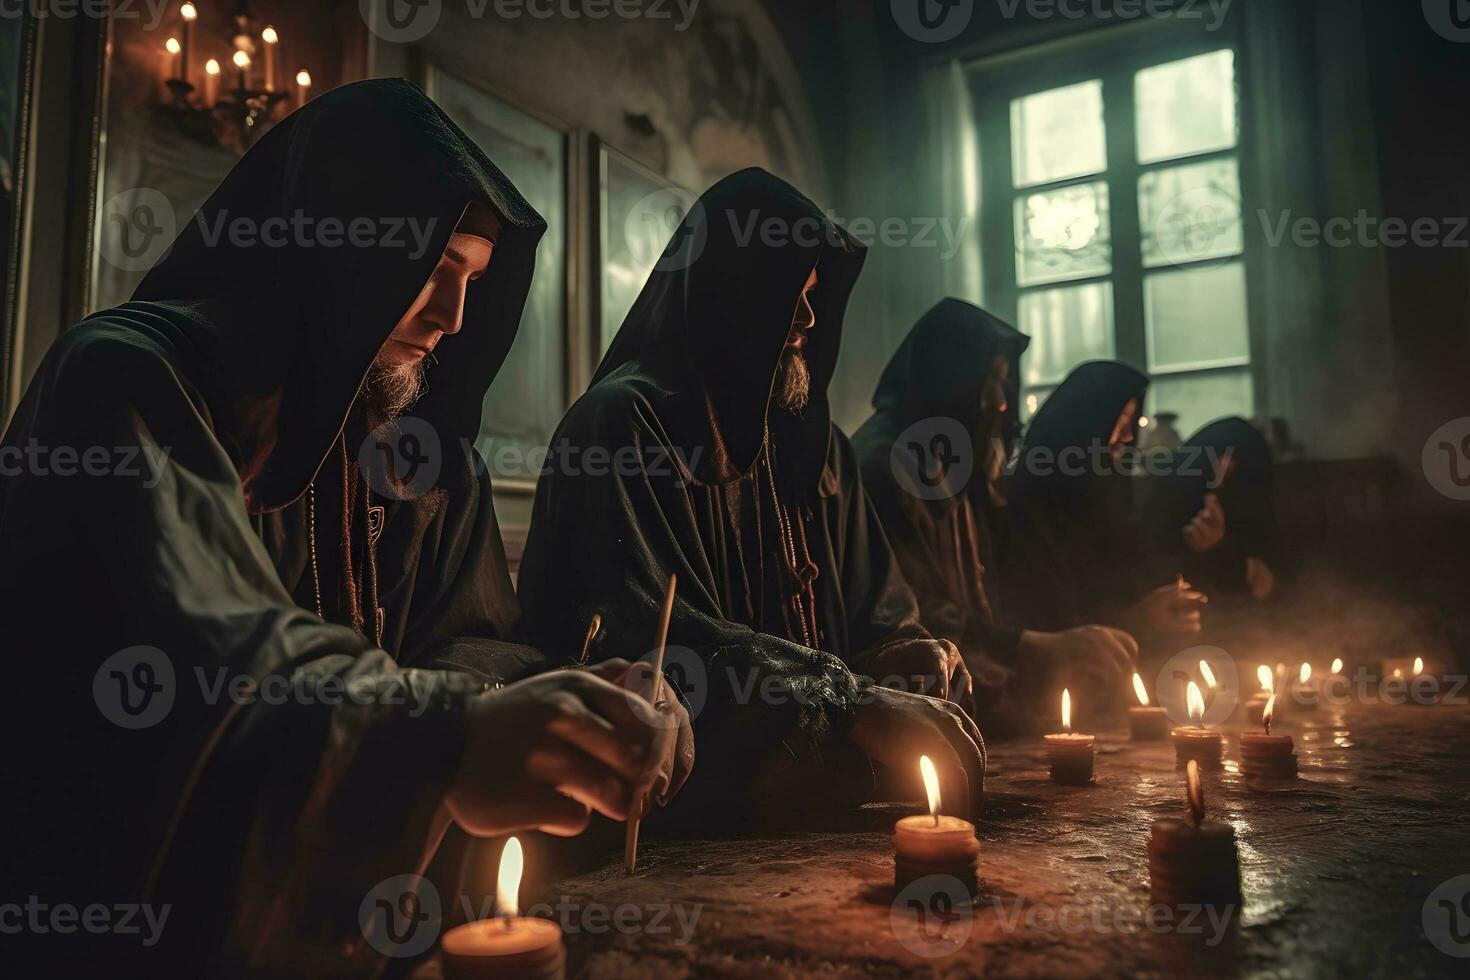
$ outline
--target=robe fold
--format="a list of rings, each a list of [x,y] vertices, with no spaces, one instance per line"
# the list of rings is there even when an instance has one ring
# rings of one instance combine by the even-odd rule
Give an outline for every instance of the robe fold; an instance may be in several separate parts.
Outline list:
[[[961,649],[973,678],[982,723],[987,718],[986,705],[998,699],[1013,672],[1021,630],[1001,620],[986,584],[994,549],[982,461],[989,441],[1013,438],[1016,426],[1019,361],[1030,339],[974,305],[952,298],[939,302],[916,323],[883,372],[873,398],[875,414],[852,436],[861,463],[863,480],[906,579],[916,594],[924,627],[936,636],[951,640]],[[926,438],[940,419],[953,420],[959,431],[970,434],[970,447],[959,446],[968,480],[941,495],[921,496],[902,486],[896,466],[908,464],[910,448],[900,443],[901,438]],[[982,420],[982,388],[996,355],[1004,355],[1011,365],[1005,409],[987,429]]]
[[[871,789],[871,767],[843,739],[868,681],[859,676],[877,649],[895,640],[926,637],[912,592],[902,578],[862,484],[852,447],[831,422],[826,392],[836,361],[845,307],[865,250],[795,190],[762,170],[747,170],[720,181],[691,209],[603,360],[590,389],[566,414],[539,482],[519,582],[527,636],[550,655],[576,658],[593,615],[603,618],[589,658],[642,657],[650,651],[668,577],[678,574],[678,592],[669,634],[668,672],[689,704],[699,747],[698,763],[667,819],[704,830],[769,818],[795,818],[824,805],[840,808]],[[797,416],[767,404],[801,291],[814,266],[820,282],[811,299],[817,320],[804,353],[811,373],[811,403]],[[791,793],[752,792],[755,782],[790,786]],[[782,812],[756,813],[763,802]]]
[[[544,223],[496,168],[427,98],[405,82],[377,80],[328,92],[270,130],[241,160],[127,302],[65,331],[45,358],[6,433],[2,449],[49,448],[51,463],[0,483],[0,610],[11,673],[0,689],[0,721],[7,744],[24,747],[2,778],[16,820],[6,836],[6,901],[33,895],[52,905],[144,903],[170,913],[154,943],[127,934],[24,935],[14,952],[50,972],[102,964],[110,976],[371,975],[385,962],[358,917],[377,882],[422,870],[446,824],[441,799],[459,763],[467,701],[487,686],[487,671],[441,668],[497,660],[517,616],[482,464],[471,448],[485,391],[514,338]],[[468,289],[462,332],[443,338],[419,413],[442,442],[441,480],[423,496],[372,503],[384,512],[346,535],[303,516],[303,494],[333,500],[327,459],[343,446],[366,369],[423,286],[469,201],[489,205],[502,225],[488,272]],[[319,619],[312,585],[298,588],[313,537],[319,573],[330,583],[345,559],[377,557],[384,630],[347,623],[329,584]],[[61,470],[59,448],[102,451],[108,465],[96,473]],[[265,234],[294,224],[316,237],[266,244]]]

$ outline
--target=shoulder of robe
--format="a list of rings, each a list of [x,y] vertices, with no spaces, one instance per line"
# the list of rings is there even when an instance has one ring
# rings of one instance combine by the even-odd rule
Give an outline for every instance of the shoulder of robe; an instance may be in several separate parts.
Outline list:
[[[623,444],[637,433],[652,431],[661,441],[665,439],[656,404],[666,394],[645,379],[614,377],[596,383],[578,399],[568,411],[561,425],[562,438],[595,440],[600,444]]]
[[[85,386],[87,390],[101,394],[111,391],[120,394],[137,391],[152,391],[158,384],[170,382],[181,387],[185,387],[168,352],[153,339],[126,324],[101,316],[84,321],[60,335],[46,356],[40,372],[49,383],[58,387]]]

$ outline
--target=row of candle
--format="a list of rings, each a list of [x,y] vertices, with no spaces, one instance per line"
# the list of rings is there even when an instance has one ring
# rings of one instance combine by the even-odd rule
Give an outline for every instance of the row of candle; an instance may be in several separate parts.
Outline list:
[[[194,28],[199,16],[196,4],[186,2],[179,7],[182,24],[182,41],[177,37],[168,37],[164,46],[168,59],[168,76],[170,80],[190,85]],[[259,36],[264,52],[263,88],[267,92],[275,92],[281,89],[279,57],[280,33],[271,25],[265,25]],[[203,66],[204,84],[203,105],[211,109],[217,102],[223,68],[217,59],[209,58]],[[238,86],[241,91],[250,90],[254,60],[249,49],[238,45],[230,60],[238,74]],[[295,75],[297,107],[308,100],[313,81],[309,72],[303,68]]]

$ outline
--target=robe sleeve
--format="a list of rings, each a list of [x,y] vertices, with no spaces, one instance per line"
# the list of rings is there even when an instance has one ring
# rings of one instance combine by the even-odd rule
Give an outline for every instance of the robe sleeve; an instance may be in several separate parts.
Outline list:
[[[846,735],[866,686],[837,657],[750,629],[727,618],[722,608],[715,553],[720,523],[713,511],[715,495],[690,484],[652,407],[640,396],[615,385],[587,394],[563,422],[539,485],[519,582],[526,636],[555,662],[577,662],[591,618],[600,613],[602,626],[588,660],[622,657],[635,660],[650,653],[669,575],[679,576],[665,669],[688,703],[699,741],[699,764],[679,803],[694,806],[686,797],[705,799],[695,782],[703,771],[732,788],[748,787],[774,751],[783,750],[794,758],[820,754],[833,736]],[[721,809],[709,801],[709,814]]]
[[[7,443],[101,448],[131,455],[135,471],[98,476],[29,473],[14,480],[0,499],[0,541],[7,552],[2,611],[24,642],[66,623],[61,641],[52,632],[49,655],[23,665],[24,690],[52,692],[43,709],[20,708],[20,720],[56,734],[39,769],[55,840],[89,840],[99,857],[54,858],[88,863],[76,873],[114,897],[140,895],[152,880],[155,900],[171,901],[178,911],[169,931],[201,955],[225,948],[228,962],[302,967],[311,950],[326,951],[324,963],[377,959],[357,922],[360,903],[377,881],[420,869],[443,826],[442,796],[456,769],[464,738],[464,709],[481,684],[459,673],[401,669],[354,631],[327,624],[291,602],[251,526],[234,466],[213,433],[204,401],[158,351],[78,328],[83,338],[53,349],[7,437]],[[137,644],[155,648],[168,670],[172,702],[164,718],[137,730],[126,730],[97,710],[90,680],[114,653]]]

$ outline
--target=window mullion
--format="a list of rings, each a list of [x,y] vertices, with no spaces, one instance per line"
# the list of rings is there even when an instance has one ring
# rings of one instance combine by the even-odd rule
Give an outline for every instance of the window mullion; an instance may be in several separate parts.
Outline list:
[[[1134,109],[1134,74],[1129,68],[1111,72],[1103,77],[1104,107],[1107,138],[1109,196],[1112,228],[1112,258],[1114,273],[1114,313],[1116,353],[1119,360],[1146,371],[1147,365],[1140,216],[1137,192],[1140,169],[1137,163]]]
[[[990,312],[1014,324],[1018,316],[1018,296],[1015,243],[1013,169],[1008,104],[1005,100],[983,102],[977,99],[977,104],[984,107],[978,115],[977,132],[980,145],[981,185],[981,258],[984,295]]]

